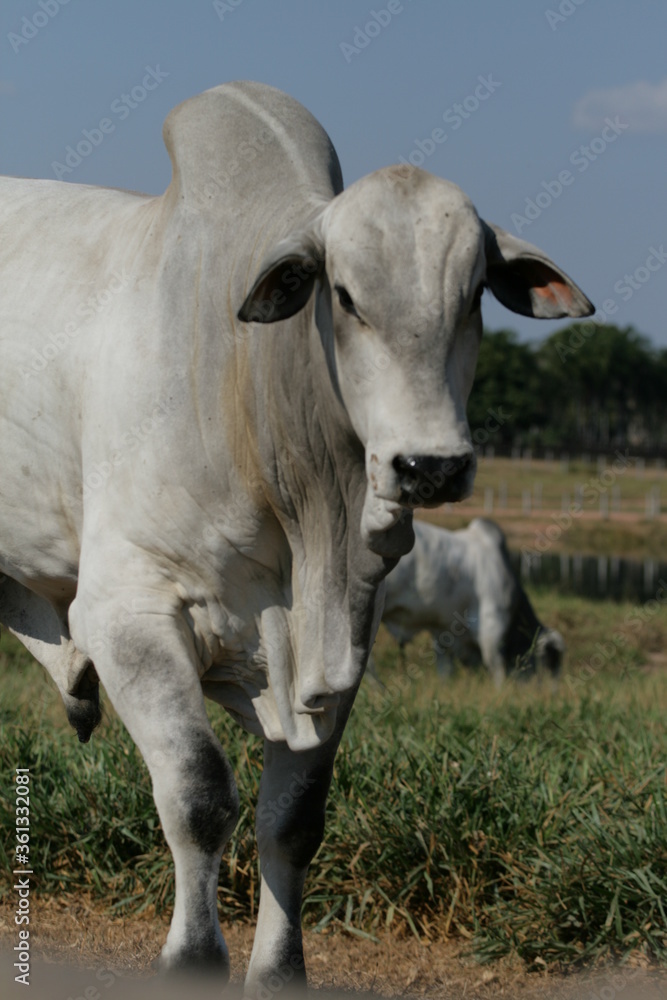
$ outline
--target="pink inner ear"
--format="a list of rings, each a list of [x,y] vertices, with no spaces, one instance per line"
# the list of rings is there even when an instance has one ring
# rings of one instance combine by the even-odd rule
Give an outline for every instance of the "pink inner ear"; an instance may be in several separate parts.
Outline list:
[[[533,285],[532,290],[534,294],[547,301],[557,306],[563,307],[569,310],[573,305],[573,297],[572,292],[568,285],[563,282],[557,280],[553,280],[545,285]]]

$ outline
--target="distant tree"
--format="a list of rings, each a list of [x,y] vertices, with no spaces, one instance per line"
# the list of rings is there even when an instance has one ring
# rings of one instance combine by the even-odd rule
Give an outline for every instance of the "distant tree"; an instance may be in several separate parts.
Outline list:
[[[537,430],[544,425],[547,415],[541,396],[540,377],[534,352],[530,345],[519,342],[515,331],[504,329],[497,331],[485,331],[481,341],[475,380],[468,404],[468,419],[472,431],[485,427],[488,418],[502,409],[503,422],[490,443],[502,446],[527,443]]]
[[[557,331],[537,348],[537,361],[541,373],[553,392],[562,431],[567,438],[574,438],[584,449],[606,449],[623,445],[655,447],[655,426],[651,426],[650,415],[659,399],[659,375],[656,354],[648,340],[631,327],[621,329],[613,325],[600,325],[591,329],[591,323],[573,325]]]
[[[667,349],[658,350],[653,359],[652,371],[649,384],[644,399],[643,407],[648,427],[647,435],[650,441],[650,447],[663,453],[667,453]]]
[[[485,427],[489,416],[502,407],[503,422],[490,442],[503,449],[519,446],[609,451],[617,447],[667,452],[667,350],[656,350],[647,339],[631,327],[620,328],[613,325],[594,326],[589,322],[563,327],[537,346],[519,342],[513,330],[486,331],[481,341],[477,372],[467,411],[472,432]]]

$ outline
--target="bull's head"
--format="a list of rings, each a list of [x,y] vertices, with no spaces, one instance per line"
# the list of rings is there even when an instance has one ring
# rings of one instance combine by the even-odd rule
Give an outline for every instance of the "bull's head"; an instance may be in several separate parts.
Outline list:
[[[591,314],[594,308],[577,286],[538,249],[481,220],[467,196],[455,185],[414,167],[389,167],[361,179],[326,205],[306,230],[280,243],[262,264],[260,275],[238,314],[242,321],[274,322],[295,314],[306,304],[317,281],[321,280],[316,317],[331,375],[356,434],[364,446],[368,485],[361,532],[374,549],[379,536],[395,523],[403,509],[461,500],[471,493],[476,462],[465,410],[473,380],[482,328],[480,301],[486,287],[510,310],[539,318],[578,317]]]

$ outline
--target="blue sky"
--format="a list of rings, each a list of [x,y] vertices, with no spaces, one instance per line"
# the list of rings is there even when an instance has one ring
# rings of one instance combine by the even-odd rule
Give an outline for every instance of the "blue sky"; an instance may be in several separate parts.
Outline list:
[[[666,348],[667,224],[667,5],[661,0],[507,0],[500,2],[400,0],[227,0],[22,0],[4,3],[0,12],[0,125],[1,131],[0,172],[160,192],[168,185],[170,170],[160,133],[167,112],[183,99],[230,79],[257,79],[282,88],[303,102],[325,126],[338,150],[347,184],[371,170],[406,158],[462,186],[483,216],[541,247],[576,280],[599,308],[612,303],[611,321],[634,325],[655,343]],[[513,326],[524,340],[539,340],[561,324],[533,321],[510,314],[486,295],[483,308],[487,327]],[[84,129],[99,142],[65,173],[67,148],[85,140]],[[105,118],[108,131],[96,132]]]

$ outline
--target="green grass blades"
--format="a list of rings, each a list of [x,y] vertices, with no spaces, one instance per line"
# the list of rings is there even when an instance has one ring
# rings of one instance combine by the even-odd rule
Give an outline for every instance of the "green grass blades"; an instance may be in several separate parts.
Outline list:
[[[370,735],[367,727],[352,725],[336,771],[335,818],[318,858],[339,896],[356,897],[360,924],[367,930],[398,916],[428,935],[452,929],[472,939],[477,956],[486,960],[515,952],[527,962],[568,963],[604,956],[619,958],[638,947],[656,957],[667,957],[667,833],[665,803],[664,681],[654,693],[655,710],[640,709],[631,692],[619,699],[618,682],[600,682],[592,695],[573,704],[529,691],[507,692],[494,701],[485,681],[459,681],[451,697],[427,684],[430,710],[409,705],[407,692],[391,691],[390,706],[377,705],[383,694],[362,695],[357,717],[376,714],[377,731]],[[348,848],[342,858],[338,837],[347,836]]]
[[[657,620],[611,663],[582,676],[578,648],[586,657],[596,635],[604,634],[606,606],[545,596],[550,623],[570,622],[569,668],[579,683],[563,683],[555,696],[537,684],[508,684],[499,695],[483,673],[461,673],[446,687],[437,684],[424,642],[409,648],[411,663],[399,669],[395,648],[384,636],[375,653],[386,690],[364,682],[337,759],[324,841],[308,876],[303,913],[308,926],[344,926],[350,933],[371,937],[387,925],[432,938],[454,933],[467,939],[474,954],[483,961],[514,954],[530,965],[568,965],[603,958],[622,959],[637,949],[657,961],[667,959],[666,671],[639,667],[659,628]],[[19,766],[31,768],[31,856],[38,893],[89,893],[120,913],[169,908],[173,901],[173,868],[154,807],[147,770],[123,727],[110,710],[89,745],[80,746],[45,675],[4,633],[0,645],[0,755],[5,776]],[[223,857],[218,895],[222,921],[253,916],[257,908],[258,863],[253,828],[262,743],[247,736],[212,704],[210,716],[235,768],[242,804],[241,820]],[[14,796],[0,798],[2,892],[11,896],[14,836]]]

